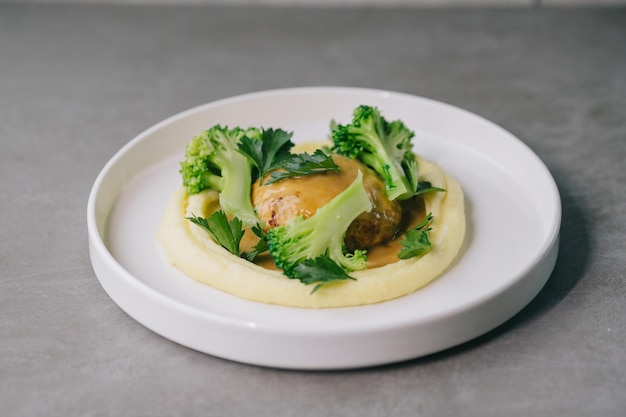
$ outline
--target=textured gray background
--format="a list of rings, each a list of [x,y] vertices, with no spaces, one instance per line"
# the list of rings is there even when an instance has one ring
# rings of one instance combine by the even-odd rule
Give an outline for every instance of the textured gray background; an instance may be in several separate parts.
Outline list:
[[[0,5],[0,359],[0,416],[289,416],[624,416],[626,412],[626,293],[625,276],[626,196],[626,9],[459,9],[425,10],[326,9]],[[544,160],[558,182],[563,202],[562,250],[554,273],[538,297],[508,323],[476,340],[429,357],[379,368],[341,372],[297,372],[266,369],[229,362],[181,347],[145,329],[120,310],[104,293],[91,268],[87,249],[86,202],[93,180],[110,157],[132,137],[161,119],[195,105],[241,93],[276,88],[314,85],[336,85],[379,88],[418,94],[458,105],[488,118],[516,134]]]

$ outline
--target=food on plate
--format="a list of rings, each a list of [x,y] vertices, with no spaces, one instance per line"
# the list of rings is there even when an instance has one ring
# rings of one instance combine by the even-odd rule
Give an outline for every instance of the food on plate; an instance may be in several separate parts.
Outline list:
[[[376,107],[361,105],[353,110],[352,120],[346,124],[331,122],[330,140],[296,145],[291,141],[292,133],[276,128],[232,128],[216,125],[194,137],[188,144],[181,165],[182,185],[171,198],[157,236],[172,264],[194,279],[245,299],[288,306],[317,308],[350,306],[376,303],[412,293],[437,277],[454,261],[462,245],[465,233],[465,214],[463,193],[458,183],[439,166],[414,153],[411,141],[414,135],[401,121],[387,121]]]
[[[372,205],[371,210],[360,213],[349,226],[344,238],[348,251],[370,247],[378,243],[393,239],[402,219],[401,204],[396,200],[390,200],[387,196],[384,183],[372,170],[357,160],[333,153],[330,158],[340,168],[331,175],[305,175],[286,181],[281,181],[260,185],[257,180],[252,190],[252,202],[261,221],[271,227],[282,226],[296,216],[309,217],[348,187],[361,172],[363,186]]]

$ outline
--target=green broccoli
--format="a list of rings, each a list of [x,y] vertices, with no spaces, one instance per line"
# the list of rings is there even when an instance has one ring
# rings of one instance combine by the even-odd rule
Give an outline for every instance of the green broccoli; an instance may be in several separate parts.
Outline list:
[[[238,127],[231,129],[220,125],[216,125],[191,139],[186,148],[185,159],[181,164],[180,172],[188,194],[196,194],[205,189],[212,189],[218,191],[220,205],[226,214],[239,218],[247,226],[257,225],[259,221],[251,202],[252,171],[253,167],[249,159],[238,151],[238,145],[244,136],[260,140],[261,130],[254,128],[245,130]]]
[[[335,124],[332,128],[333,152],[358,160],[372,168],[384,181],[389,199],[407,199],[415,195],[417,188],[417,172],[418,168],[412,148],[411,140],[414,135],[400,120],[388,122],[376,107],[362,105],[354,109],[351,123],[346,125]]]
[[[296,217],[281,226],[271,229],[267,232],[266,239],[270,253],[277,267],[283,270],[284,274],[291,278],[295,278],[305,282],[304,271],[299,267],[308,262],[312,266],[323,266],[327,261],[319,262],[321,258],[329,258],[332,262],[348,272],[366,268],[367,259],[365,250],[357,250],[352,254],[346,253],[344,242],[345,233],[352,222],[362,213],[372,210],[372,204],[363,185],[363,174],[359,171],[358,176],[352,184],[322,207],[317,210],[314,215],[308,218]],[[345,278],[351,278],[346,273]]]

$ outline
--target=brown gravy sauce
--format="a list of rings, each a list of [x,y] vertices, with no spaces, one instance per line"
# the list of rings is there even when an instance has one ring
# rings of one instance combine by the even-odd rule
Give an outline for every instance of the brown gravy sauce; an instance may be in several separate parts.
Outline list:
[[[403,202],[402,208],[403,219],[395,238],[389,241],[378,244],[372,247],[367,249],[368,264],[368,268],[376,268],[399,261],[397,255],[402,247],[400,243],[403,234],[407,230],[419,224],[426,216],[424,203],[422,198],[418,197]],[[246,229],[239,248],[245,253],[249,253],[258,242],[258,237],[250,230]],[[277,270],[277,269],[270,255],[266,252],[256,257],[254,263],[267,269]]]

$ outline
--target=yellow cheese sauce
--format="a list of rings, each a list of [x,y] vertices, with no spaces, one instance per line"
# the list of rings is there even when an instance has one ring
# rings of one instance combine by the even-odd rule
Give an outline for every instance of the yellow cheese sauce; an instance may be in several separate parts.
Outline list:
[[[411,224],[418,224],[427,213],[433,214],[429,236],[434,249],[422,256],[404,260],[397,259],[401,237],[376,245],[368,250],[368,269],[350,273],[355,280],[326,285],[311,295],[312,287],[288,278],[275,268],[269,255],[260,256],[256,264],[235,256],[214,242],[206,231],[188,221],[185,217],[193,215],[206,217],[219,208],[218,193],[209,189],[189,197],[181,186],[171,198],[156,237],[163,247],[171,263],[193,279],[234,295],[251,301],[305,308],[321,308],[354,306],[381,302],[412,293],[442,274],[456,258],[464,240],[466,224],[463,192],[457,182],[436,164],[418,156],[420,180],[431,182],[433,186],[443,188],[445,192],[428,193],[413,208],[407,221]],[[253,233],[247,232],[242,241],[242,250],[248,250],[256,243]],[[300,147],[299,151],[311,151],[320,143]]]

